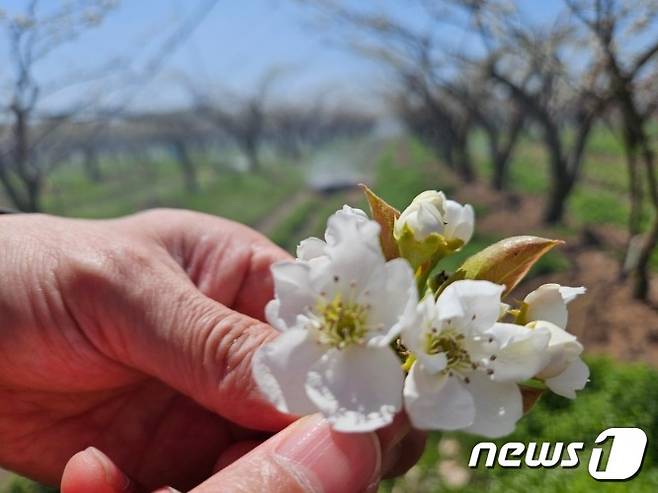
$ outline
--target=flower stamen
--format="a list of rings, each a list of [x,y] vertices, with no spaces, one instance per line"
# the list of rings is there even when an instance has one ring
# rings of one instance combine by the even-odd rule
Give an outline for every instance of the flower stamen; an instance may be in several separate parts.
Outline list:
[[[331,302],[320,302],[317,307],[317,312],[320,317],[319,336],[320,342],[337,348],[342,349],[350,345],[363,343],[366,334],[368,330],[367,325],[367,307],[353,302],[343,302],[341,296],[337,295]]]

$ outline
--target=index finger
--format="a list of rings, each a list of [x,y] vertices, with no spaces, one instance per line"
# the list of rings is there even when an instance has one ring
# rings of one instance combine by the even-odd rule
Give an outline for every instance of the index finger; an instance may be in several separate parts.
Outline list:
[[[236,222],[203,213],[181,210],[154,210],[132,216],[125,221],[128,226],[143,231],[147,231],[160,241],[197,287],[204,295],[250,317],[264,321],[264,307],[273,297],[273,284],[270,266],[276,261],[292,259],[290,255],[257,231]]]

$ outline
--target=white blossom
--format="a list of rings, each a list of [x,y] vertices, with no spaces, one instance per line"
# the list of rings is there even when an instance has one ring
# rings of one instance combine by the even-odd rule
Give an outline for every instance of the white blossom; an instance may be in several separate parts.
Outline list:
[[[429,190],[423,192],[413,199],[411,203],[400,215],[394,224],[394,233],[396,238],[401,238],[406,228],[410,230],[417,241],[422,241],[432,234],[439,234],[447,241],[461,240],[465,245],[472,238],[474,227],[474,210],[469,204],[462,205],[453,200],[447,200],[442,192]]]
[[[530,378],[545,366],[545,350],[550,336],[547,330],[540,328],[531,330],[519,325],[497,322],[501,309],[501,297],[504,287],[487,281],[462,280],[452,283],[443,291],[436,302],[430,294],[419,303],[420,322],[402,330],[402,342],[416,357],[406,381],[404,389],[405,408],[413,425],[420,429],[454,430],[459,429],[491,437],[503,436],[511,432],[522,415],[522,397],[517,383]]]
[[[272,269],[275,287],[275,297],[266,308],[267,319],[282,335],[260,348],[254,356],[254,376],[261,390],[281,412],[303,415],[320,411],[336,430],[350,432],[370,431],[388,425],[402,406],[402,389],[404,376],[399,359],[390,346],[404,325],[414,322],[417,303],[416,287],[410,266],[403,258],[386,262],[381,251],[378,224],[369,220],[362,211],[346,208],[329,218],[325,241],[318,239],[307,240],[300,245],[298,252],[300,260],[276,263]]]
[[[399,239],[403,234],[406,225],[413,233],[416,240],[421,241],[428,237],[431,233],[443,233],[445,226],[445,217],[446,213],[445,206],[446,199],[444,193],[439,191],[428,190],[423,192],[414,198],[410,204],[400,215],[395,222],[394,229],[394,236]]]
[[[589,369],[580,357],[583,351],[583,347],[576,337],[567,331],[568,313],[567,304],[578,296],[586,292],[585,287],[568,287],[557,284],[544,284],[534,291],[528,294],[524,300],[525,308],[525,318],[528,327],[534,330],[541,329],[548,330],[551,335],[547,349],[548,359],[546,366],[535,376],[543,380],[549,389],[558,394],[572,399],[576,397],[576,391],[584,388],[589,378]]]

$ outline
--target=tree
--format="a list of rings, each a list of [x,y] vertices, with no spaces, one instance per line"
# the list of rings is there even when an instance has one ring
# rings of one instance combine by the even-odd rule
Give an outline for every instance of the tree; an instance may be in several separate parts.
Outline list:
[[[504,24],[504,30],[494,30],[481,23],[481,33],[490,52],[498,54],[490,65],[490,76],[505,88],[541,130],[544,146],[548,154],[551,184],[544,216],[545,223],[554,224],[562,221],[568,200],[581,174],[585,147],[595,121],[605,109],[608,99],[600,88],[601,67],[589,58],[575,63],[567,56],[577,45],[571,24],[558,23],[547,30],[533,25],[524,18],[509,16],[497,21]],[[588,55],[587,50],[580,50],[581,54]],[[525,80],[521,82],[520,73]]]
[[[469,148],[469,139],[478,127],[484,131],[493,168],[492,184],[498,189],[504,189],[509,162],[526,120],[526,110],[506,91],[501,91],[488,76],[489,58],[476,45],[482,40],[474,33],[474,11],[491,2],[474,2],[446,0],[431,2],[420,0],[409,2],[409,8],[418,8],[424,17],[423,26],[415,25],[385,12],[346,6],[345,2],[326,0],[316,0],[311,3],[318,6],[340,26],[346,27],[357,38],[349,45],[352,49],[384,63],[391,69],[399,85],[398,93],[394,100],[396,109],[410,130],[431,147],[442,161],[453,169],[466,181],[473,181],[476,175]],[[468,50],[456,45],[452,39],[469,37],[473,42]],[[464,34],[450,37],[444,32],[456,30]]]
[[[633,293],[637,299],[647,299],[649,292],[649,261],[658,241],[658,181],[655,168],[655,153],[648,130],[652,115],[655,110],[656,98],[647,101],[643,90],[645,83],[651,83],[658,69],[658,42],[653,35],[658,24],[658,4],[651,2],[642,2],[611,0],[566,0],[571,11],[593,37],[599,50],[600,64],[605,68],[606,86],[612,101],[619,114],[619,132],[622,137],[629,175],[631,212],[629,218],[630,239],[641,231],[643,196],[643,182],[646,186],[653,211],[653,217],[639,249],[634,255],[633,270],[635,279]],[[640,41],[648,36],[651,40],[648,44]],[[629,249],[637,242],[628,241]]]
[[[266,107],[269,102],[270,93],[281,74],[280,70],[275,69],[267,71],[258,83],[254,93],[246,97],[240,97],[234,94],[228,94],[223,98],[212,97],[207,93],[201,93],[198,89],[192,88],[196,110],[219,130],[230,138],[247,159],[249,171],[255,172],[261,169],[260,153],[263,142],[266,136],[268,115]]]
[[[58,10],[41,15],[38,0],[30,0],[23,15],[7,18],[3,23],[8,39],[11,77],[8,102],[1,109],[7,121],[6,134],[0,149],[0,182],[15,206],[24,211],[39,211],[41,207],[40,201],[46,167],[39,160],[37,149],[75,110],[64,112],[54,118],[48,118],[39,125],[35,125],[37,105],[44,89],[35,76],[37,65],[56,49],[99,23],[113,7],[113,2],[98,0],[80,0],[66,4]]]
[[[198,175],[198,167],[191,154],[194,147],[200,147],[205,137],[206,129],[202,127],[200,119],[189,111],[174,111],[139,115],[131,119],[132,123],[141,125],[145,134],[145,140],[164,147],[173,157],[180,169],[186,192],[195,193],[200,190]]]

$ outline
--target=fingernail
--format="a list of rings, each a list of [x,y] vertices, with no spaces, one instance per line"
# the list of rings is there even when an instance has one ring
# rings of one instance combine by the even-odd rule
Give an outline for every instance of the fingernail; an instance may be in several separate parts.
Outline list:
[[[320,491],[324,493],[339,493],[363,491],[372,491],[373,485],[377,484],[379,478],[381,465],[381,453],[379,441],[375,433],[341,433],[333,431],[327,422],[319,414],[301,420],[291,427],[288,434],[276,448],[274,454],[283,466],[292,469],[292,473],[311,491]]]
[[[93,455],[98,463],[102,467],[105,477],[105,482],[112,487],[119,487],[121,491],[130,491],[132,486],[131,480],[117,468],[107,456],[97,448],[90,446],[85,450]]]

